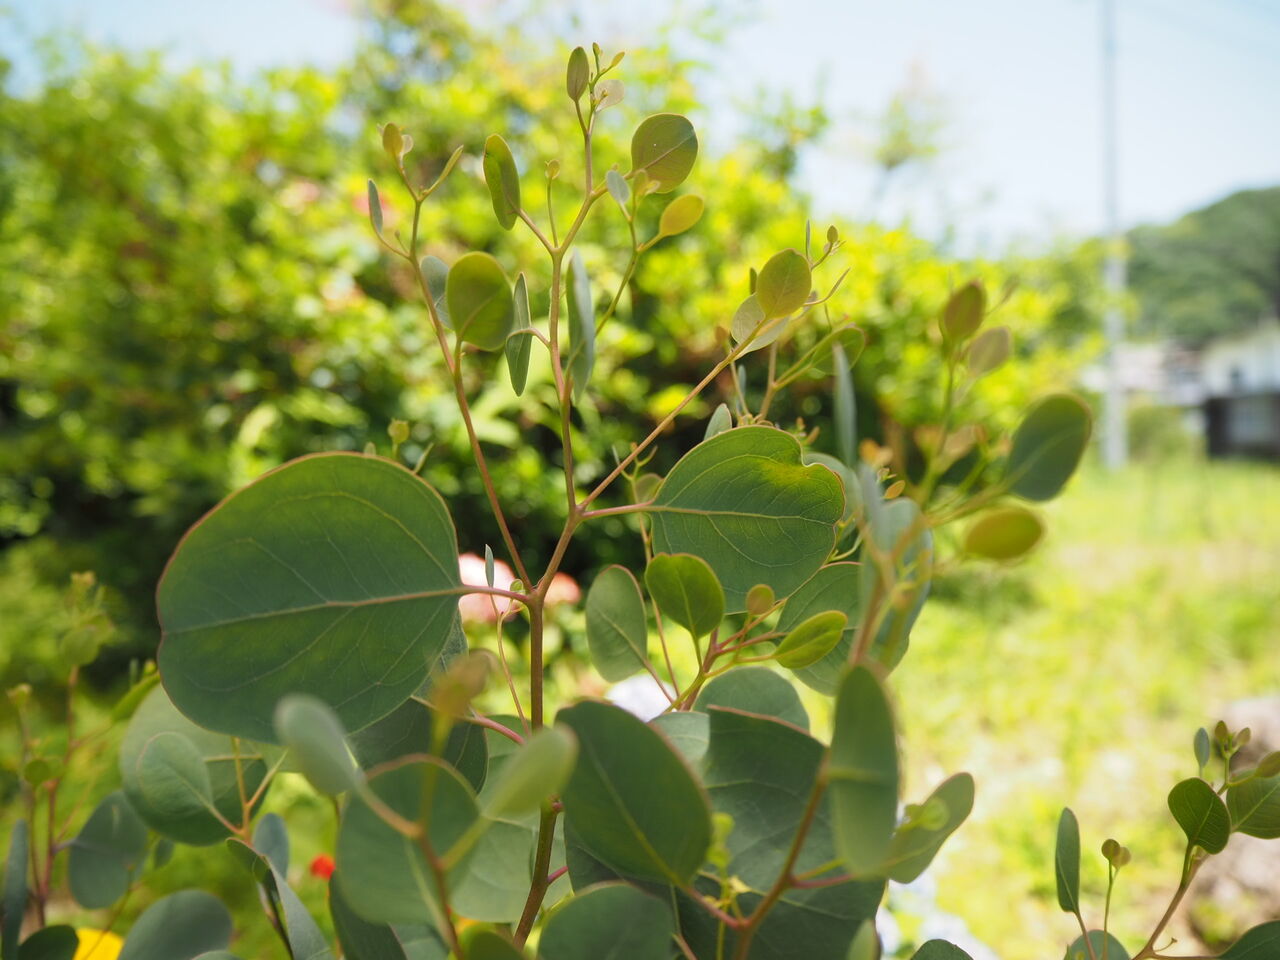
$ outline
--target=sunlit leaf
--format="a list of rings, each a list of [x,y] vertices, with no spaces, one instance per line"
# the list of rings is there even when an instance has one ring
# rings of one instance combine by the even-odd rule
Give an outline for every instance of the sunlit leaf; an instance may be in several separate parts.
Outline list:
[[[1088,407],[1078,398],[1067,394],[1055,394],[1038,401],[1028,412],[1014,434],[1006,469],[1006,479],[1012,492],[1026,499],[1040,501],[1052,499],[1060,492],[1076,469],[1089,440],[1092,420]]]
[[[643,668],[647,658],[648,632],[643,598],[638,584],[629,570],[617,565],[606,568],[596,577],[588,591],[585,606],[587,640],[593,666],[607,681],[616,682],[622,680]]]
[[[757,282],[755,294],[766,319],[781,317],[794,312],[806,302],[811,289],[811,274],[808,262],[803,255],[792,249],[787,249],[770,258],[760,272]]]
[[[514,323],[514,299],[510,284],[498,261],[486,252],[471,252],[460,257],[449,270],[446,287],[446,297],[451,322],[462,340],[485,350],[496,350],[503,347]]]
[[[969,528],[964,537],[964,549],[968,553],[981,558],[999,561],[1008,561],[1017,559],[1032,551],[1044,535],[1044,526],[1039,517],[1031,511],[1019,506],[1008,506],[994,508],[984,512]]]
[[[520,192],[519,175],[510,148],[501,136],[494,134],[486,139],[482,161],[483,172],[495,215],[503,229],[510,230],[516,221],[520,207]]]
[[[724,615],[725,602],[723,590],[710,566],[702,558],[689,554],[659,553],[652,558],[645,571],[645,583],[651,596],[662,612],[682,625],[696,638],[705,636],[718,627]]]
[[[657,193],[668,193],[686,179],[697,157],[698,143],[694,128],[687,118],[676,114],[664,113],[648,117],[639,125],[632,139],[631,152],[633,173],[644,170],[650,181],[657,184]]]

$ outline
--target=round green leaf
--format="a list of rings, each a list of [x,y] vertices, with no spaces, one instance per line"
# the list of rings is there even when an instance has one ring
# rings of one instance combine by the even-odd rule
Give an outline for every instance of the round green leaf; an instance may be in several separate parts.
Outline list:
[[[510,230],[516,221],[520,206],[520,192],[519,175],[510,148],[500,135],[489,135],[485,143],[482,161],[483,172],[495,214],[503,229]]]
[[[658,232],[660,237],[671,237],[689,230],[701,219],[705,205],[702,197],[694,194],[687,194],[674,199],[663,211],[660,218]]]
[[[586,90],[590,81],[590,64],[585,50],[580,46],[574,48],[569,57],[566,73],[566,92],[571,100],[577,101]]]
[[[43,928],[33,933],[22,943],[21,948],[4,956],[13,956],[17,960],[74,960],[79,944],[79,935],[75,929],[67,925],[56,925]]]
[[[593,665],[603,678],[611,682],[622,680],[643,668],[647,658],[648,636],[644,601],[635,578],[626,568],[614,565],[606,568],[596,577],[588,591],[585,606],[587,641]]]
[[[825,611],[813,615],[788,632],[778,646],[773,659],[780,665],[792,670],[809,666],[824,657],[838,644],[848,621],[846,615],[838,611]]]
[[[1031,408],[1014,434],[1006,469],[1006,478],[1010,491],[1028,500],[1041,501],[1052,499],[1060,492],[1076,469],[1090,438],[1092,419],[1088,407],[1077,397],[1067,394],[1055,394],[1042,399]]]
[[[151,737],[142,748],[137,761],[138,780],[146,806],[167,821],[188,821],[214,808],[212,786],[204,760],[194,744],[180,733],[164,732]]]
[[[649,722],[651,726],[659,731],[695,770],[699,768],[708,747],[709,723],[707,714],[697,711],[675,711],[661,714]]]
[[[1065,912],[1074,913],[1079,911],[1079,886],[1080,842],[1078,822],[1074,812],[1064,807],[1059,820],[1055,850],[1055,872],[1057,897],[1060,908]]]
[[[21,924],[28,898],[27,873],[29,852],[29,828],[26,820],[20,819],[14,823],[9,840],[5,865],[3,896],[0,902],[5,922],[0,927],[0,957],[16,957]]]
[[[1219,853],[1226,847],[1231,830],[1231,822],[1226,805],[1209,784],[1199,778],[1189,778],[1175,785],[1168,797],[1169,809],[1192,845],[1198,846],[1210,853]]]
[[[1232,830],[1263,839],[1272,839],[1280,837],[1280,774],[1269,778],[1257,777],[1248,780],[1241,784],[1227,788],[1226,799]]]
[[[973,960],[964,950],[945,940],[935,939],[925,942],[913,955],[912,960]]]
[[[940,804],[946,809],[946,819],[935,827],[918,822],[903,824],[895,832],[885,865],[887,877],[899,883],[909,883],[918,878],[933,860],[945,841],[964,821],[972,810],[975,790],[973,777],[965,772],[949,778],[937,787],[923,805]]]
[[[387,924],[376,924],[363,919],[352,910],[342,893],[342,884],[334,874],[329,883],[329,904],[335,933],[342,948],[343,955],[354,960],[446,960],[450,951],[435,928],[425,924],[392,926]]]
[[[644,170],[650,181],[657,184],[657,193],[668,193],[686,179],[697,156],[698,141],[692,124],[683,116],[669,113],[653,115],[645,119],[636,130],[631,143],[632,174]]]
[[[846,621],[842,634],[828,653],[809,665],[795,669],[795,676],[812,689],[829,696],[834,695],[846,669],[860,617],[860,566],[849,561],[824,566],[799,588],[787,601],[779,617],[776,630],[787,633],[807,620],[825,611],[837,611],[845,615]],[[873,644],[873,657],[877,651]]]
[[[809,730],[809,718],[794,687],[781,676],[764,667],[739,667],[723,674],[707,683],[699,693],[695,703],[696,709],[705,711],[713,707],[727,708],[780,719],[803,730]]]
[[[525,960],[525,954],[505,937],[494,930],[483,928],[471,928],[461,938],[468,960]]]
[[[211,895],[200,890],[184,890],[162,898],[146,909],[130,928],[118,960],[190,960],[203,953],[228,947],[232,932],[231,918],[223,904]]]
[[[1068,946],[1063,960],[1091,960],[1095,957],[1100,960],[1105,956],[1107,960],[1129,960],[1129,954],[1122,944],[1112,935],[1099,930],[1093,930],[1088,932],[1088,943],[1093,949],[1091,954],[1083,936],[1079,936]]]
[[[497,260],[487,253],[471,252],[460,257],[449,270],[446,286],[446,300],[451,322],[461,339],[484,350],[497,350],[503,347],[514,323],[514,299],[510,283]]]
[[[1005,363],[1010,355],[1012,347],[1011,333],[1006,326],[997,326],[984,331],[976,337],[970,345],[966,355],[966,360],[970,373],[976,377],[981,377],[997,369]]]
[[[807,300],[811,290],[811,272],[807,259],[794,249],[786,249],[770,258],[760,272],[754,293],[767,320],[788,315],[801,307]]]
[[[346,743],[346,734],[338,717],[328,705],[316,698],[305,694],[290,694],[280,700],[275,713],[275,729],[280,742],[288,747],[299,770],[320,793],[334,796],[355,788],[360,781],[360,775]]]
[[[721,403],[716,407],[708,421],[704,436],[704,440],[712,437],[727,430],[732,429],[733,423],[732,415],[727,404]]]
[[[724,592],[712,569],[703,558],[689,554],[659,553],[653,557],[645,571],[645,583],[650,595],[661,610],[684,627],[696,638],[708,635],[719,626],[724,615],[725,601]]]
[[[601,960],[606,957],[630,960],[667,960],[671,956],[675,926],[670,907],[654,897],[625,883],[607,883],[589,887],[579,892],[548,919],[539,944],[540,960]]]
[[[971,336],[978,330],[985,316],[986,302],[985,290],[979,281],[974,279],[953,293],[944,309],[939,325],[945,340],[952,343],[959,342]]]
[[[485,793],[482,811],[489,818],[511,817],[538,810],[548,799],[557,794],[567,781],[573,769],[577,754],[577,743],[572,733],[557,727],[543,727],[532,734],[521,747],[511,754]]]
[[[622,875],[681,886],[702,866],[712,835],[707,797],[681,757],[657,733],[622,708],[588,700],[560,711],[557,720],[572,729],[579,741],[579,759],[562,796],[566,814],[584,845],[595,858]]]
[[[72,895],[79,904],[87,909],[99,909],[109,907],[122,897],[128,889],[132,873],[140,866],[147,852],[147,828],[121,792],[114,792],[105,797],[95,809],[70,845],[68,861],[68,882]]]
[[[456,911],[471,919],[485,922],[514,923],[521,917],[532,881],[532,869],[537,837],[538,816],[534,815],[514,820],[506,819],[487,821],[484,832],[475,843],[468,856],[466,870],[451,889],[451,904]],[[483,793],[480,799],[481,805],[486,801]]]
[[[446,293],[449,268],[441,258],[429,255],[422,258],[419,264],[419,269],[435,307],[437,315],[446,329],[451,327],[451,318],[449,313]]]
[[[1043,523],[1035,513],[1020,506],[997,507],[985,512],[973,523],[965,534],[964,548],[967,553],[986,559],[1000,561],[1010,561],[1025,556],[1038,544],[1044,533]]]
[[[288,692],[304,692],[334,705],[345,728],[355,731],[390,712],[420,686],[449,638],[461,590],[453,525],[440,495],[406,469],[383,459],[349,454],[319,454],[289,463],[227,498],[188,533],[170,561],[159,588],[158,605],[164,636],[158,657],[165,688],[181,711],[206,728],[260,740],[272,740],[275,704]]]
[[[1280,957],[1280,919],[1262,924],[1251,929],[1242,936],[1223,953],[1219,955],[1219,960],[1272,960],[1276,957]]]
[[[489,752],[484,727],[461,721],[451,727],[442,749],[437,754],[433,729],[438,720],[432,710],[416,699],[411,699],[385,717],[351,736],[349,740],[358,764],[367,770],[415,755],[428,754],[437,755],[460,774],[478,792],[485,784],[489,762]]]
[[[899,764],[893,715],[885,689],[870,669],[856,665],[845,677],[838,690],[828,773],[830,799],[838,853],[852,875],[878,872],[890,850],[896,822],[899,785]]]
[[[762,426],[747,426],[725,431],[696,446],[671,469],[650,508],[654,548],[658,553],[690,553],[707,561],[725,591],[727,613],[744,611],[747,592],[757,584],[767,584],[779,599],[788,596],[822,566],[835,541],[835,525],[843,514],[844,498],[840,480],[824,466],[803,466],[799,441],[782,431]]]
[[[216,842],[226,836],[227,830],[205,806],[199,805],[177,812],[160,809],[149,801],[141,762],[144,750],[154,738],[166,734],[179,736],[193,747],[201,757],[211,789],[214,808],[229,822],[239,822],[241,815],[241,802],[231,739],[196,726],[179,713],[160,687],[145,698],[131,720],[120,748],[119,763],[123,788],[131,806],[153,830],[172,840],[192,845],[203,845]],[[246,792],[256,793],[267,773],[267,764],[258,745],[242,742],[239,749]]]
[[[336,846],[337,875],[345,898],[357,914],[368,921],[390,923],[436,923],[442,917],[438,891],[430,868],[419,845],[384,822],[357,794],[353,794],[343,815]],[[369,779],[369,789],[387,806],[408,821],[425,822],[432,849],[442,856],[465,834],[479,815],[471,788],[455,771],[433,758],[405,761],[385,767]],[[450,873],[451,882],[462,876],[467,862],[465,858]],[[424,793],[430,797],[424,814]]]
[[[752,293],[738,307],[731,321],[730,332],[735,342],[740,343],[748,341],[741,355],[753,352],[772,344],[785,330],[788,325],[784,322],[775,322],[762,329],[751,339],[752,335],[767,319],[757,295]]]

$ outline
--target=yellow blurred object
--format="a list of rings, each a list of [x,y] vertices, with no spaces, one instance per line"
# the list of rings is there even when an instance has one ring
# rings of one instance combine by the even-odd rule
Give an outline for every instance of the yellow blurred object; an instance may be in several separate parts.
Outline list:
[[[77,931],[79,938],[79,944],[72,960],[117,960],[123,945],[122,938],[110,932],[80,927]]]

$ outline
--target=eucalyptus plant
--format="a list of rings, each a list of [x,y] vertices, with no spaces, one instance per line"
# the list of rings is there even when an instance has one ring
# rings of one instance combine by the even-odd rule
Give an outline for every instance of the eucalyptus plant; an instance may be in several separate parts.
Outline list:
[[[480,165],[498,224],[528,230],[546,252],[546,274],[512,279],[492,254],[471,251],[449,264],[425,252],[421,212],[461,158],[459,149],[432,184],[416,183],[404,165],[413,137],[391,122],[380,133],[402,195],[388,202],[369,181],[369,218],[380,245],[413,277],[502,540],[486,553],[486,583],[462,583],[454,518],[445,499],[397,458],[407,425],[391,424],[392,453],[326,453],[291,461],[230,496],[190,530],[173,553],[156,593],[163,638],[156,664],[117,708],[113,722],[129,721],[118,756],[122,787],[99,804],[69,844],[38,834],[37,803],[57,798],[57,778],[29,777],[30,810],[9,841],[0,960],[72,957],[78,938],[70,927],[46,924],[53,860],[65,852],[70,893],[83,908],[117,908],[143,868],[180,844],[224,847],[256,887],[286,956],[311,960],[502,960],[874,958],[880,950],[874,922],[888,882],[918,878],[974,806],[974,779],[959,772],[904,807],[891,672],[902,663],[936,568],[970,558],[1008,563],[1034,549],[1045,529],[1032,504],[1058,496],[1079,464],[1091,434],[1088,406],[1069,393],[1043,397],[1009,436],[959,417],[965,392],[1008,360],[1012,343],[980,283],[959,286],[941,312],[935,341],[945,368],[942,422],[888,447],[857,436],[852,372],[865,338],[862,329],[833,313],[842,241],[834,227],[816,244],[810,231],[751,271],[742,305],[718,329],[720,354],[699,382],[599,477],[577,470],[596,358],[642,256],[699,222],[703,200],[680,190],[697,160],[698,137],[686,116],[656,113],[637,127],[627,169],[598,170],[593,143],[600,114],[623,95],[611,60],[595,47],[571,53],[564,88],[581,133],[581,183],[571,185],[560,158],[550,158],[534,205],[506,140],[489,136]],[[567,519],[546,555],[522,541],[492,478],[503,466],[481,440],[471,406],[475,381],[503,363],[516,395],[529,388],[534,352],[544,352],[560,440]],[[646,677],[666,706],[652,719],[547,684],[547,599],[572,541],[585,526],[619,516],[634,525],[645,569],[601,568],[585,594],[585,655],[604,682]],[[1176,786],[1169,807],[1188,835],[1186,863],[1171,914],[1204,855],[1221,850],[1231,832],[1280,834],[1280,765],[1273,756],[1247,775],[1230,770],[1239,737],[1220,731],[1221,785],[1197,777]],[[333,805],[337,840],[328,903],[336,945],[288,883],[289,835],[282,817],[259,811],[278,774],[299,771]],[[233,919],[211,894],[188,889],[157,900],[126,935],[126,960],[231,957]],[[1080,920],[1082,935],[1066,956],[1128,957],[1106,928],[1088,933],[1079,906],[1079,830],[1068,812],[1058,833],[1058,902]],[[600,290],[574,244],[591,215],[622,217],[630,236],[616,288]],[[647,469],[674,421],[707,393],[721,397],[703,439],[661,476]],[[834,454],[817,450],[820,428],[770,419],[776,400],[797,385],[830,392]],[[466,634],[457,603],[469,593],[488,598],[498,635]],[[796,683],[833,700],[830,743],[814,735]],[[1226,957],[1275,956],[1280,924],[1251,931]],[[919,960],[965,957],[959,947],[933,940],[918,949]],[[1112,840],[1104,849],[1112,881],[1129,854]],[[524,620],[527,643],[505,643],[503,623]],[[497,558],[508,561],[516,580],[498,585]],[[1196,740],[1202,777],[1210,763],[1208,740]],[[1166,916],[1136,960],[1153,956]],[[19,947],[24,913],[36,928]],[[566,195],[577,211],[557,225]],[[506,696],[510,709],[482,710]]]

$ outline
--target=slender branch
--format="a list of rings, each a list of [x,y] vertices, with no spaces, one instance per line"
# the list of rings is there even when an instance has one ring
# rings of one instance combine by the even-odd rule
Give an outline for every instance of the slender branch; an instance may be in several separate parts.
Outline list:
[[[1144,960],[1158,956],[1155,949],[1156,941],[1169,923],[1189,888],[1203,860],[1191,860],[1192,847],[1189,843],[1182,879],[1169,904],[1145,945],[1134,955],[1133,960]]]
[[[533,882],[514,936],[514,941],[517,947],[523,947],[531,931],[551,880],[548,871],[553,845],[557,812],[554,808],[544,807],[540,817],[538,841],[533,868]]]

